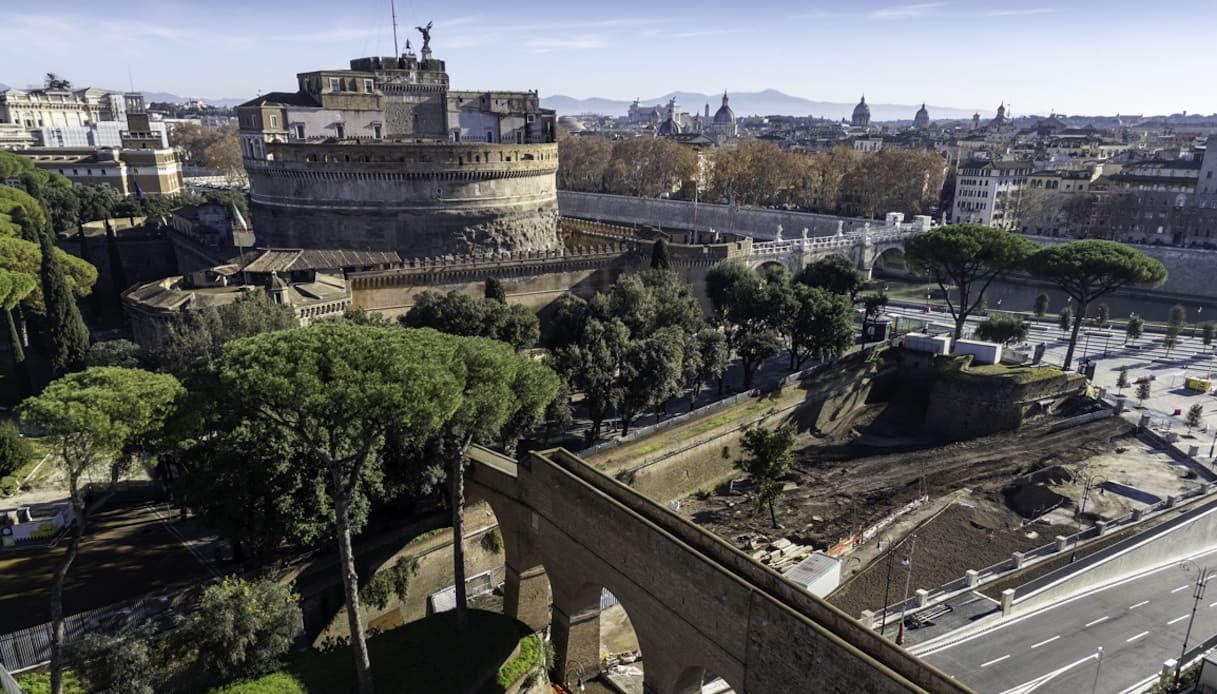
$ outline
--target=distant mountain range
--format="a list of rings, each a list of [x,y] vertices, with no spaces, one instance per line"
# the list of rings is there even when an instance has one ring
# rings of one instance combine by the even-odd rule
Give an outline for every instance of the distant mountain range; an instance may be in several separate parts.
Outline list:
[[[856,103],[846,103],[815,101],[789,95],[773,89],[757,92],[728,92],[729,104],[737,116],[766,115],[814,116],[837,120],[850,117]],[[541,98],[543,107],[554,109],[561,115],[595,114],[615,116],[625,116],[632,101],[598,98],[578,99],[560,95]],[[691,113],[702,113],[705,105],[709,103],[711,115],[721,106],[721,93],[713,95],[683,92],[672,92],[662,96],[641,100],[642,105],[666,105],[672,97],[676,98],[679,109]],[[868,102],[873,121],[912,120],[920,105],[881,104]],[[931,119],[970,119],[975,110],[931,105],[926,105]],[[989,120],[994,113],[981,112],[982,119]]]
[[[237,98],[226,98],[216,99],[197,97],[185,97],[170,93],[160,92],[142,92],[146,103],[158,102],[179,103],[184,103],[188,101],[200,100],[211,106],[232,107],[247,101],[253,97]],[[41,85],[18,88],[24,91],[42,88]],[[0,91],[10,89],[8,85],[0,84]],[[103,88],[107,91],[121,91],[117,90]]]

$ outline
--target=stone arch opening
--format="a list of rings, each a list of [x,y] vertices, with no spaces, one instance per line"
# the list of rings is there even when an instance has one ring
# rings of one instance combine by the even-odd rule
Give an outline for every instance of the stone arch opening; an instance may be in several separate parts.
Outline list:
[[[714,672],[712,668],[697,665],[684,667],[680,672],[672,688],[676,692],[689,692],[699,694],[703,692],[718,694],[743,694],[744,690],[729,681],[724,677]]]
[[[762,276],[764,276],[771,270],[784,270],[789,271],[789,268],[781,261],[774,259],[760,261],[753,268],[756,272]]]
[[[902,247],[891,247],[884,250],[876,256],[873,268],[875,274],[879,276],[903,278],[911,276]]]
[[[630,611],[617,595],[597,581],[579,581],[575,576],[553,576],[554,594],[551,633],[555,651],[555,666],[551,676],[572,691],[578,690],[579,685],[599,676],[616,678],[619,686],[634,688],[642,686],[646,664],[645,655],[648,651],[644,635],[635,628]]]

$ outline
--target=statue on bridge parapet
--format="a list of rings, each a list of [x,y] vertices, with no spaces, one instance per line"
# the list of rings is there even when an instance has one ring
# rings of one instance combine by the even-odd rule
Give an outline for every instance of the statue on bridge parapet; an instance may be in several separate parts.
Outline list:
[[[837,231],[836,236],[840,237],[844,235],[843,229],[844,229],[844,220],[837,220]]]
[[[809,231],[808,227],[803,227],[802,232],[802,241],[806,244],[808,240],[809,235]]]
[[[783,226],[780,224],[778,224],[777,227],[776,235],[774,240],[779,242],[783,240]]]

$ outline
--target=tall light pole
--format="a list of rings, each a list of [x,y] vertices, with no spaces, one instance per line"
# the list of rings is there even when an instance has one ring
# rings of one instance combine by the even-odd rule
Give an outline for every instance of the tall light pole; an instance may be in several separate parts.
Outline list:
[[[1174,675],[1174,684],[1178,685],[1182,666],[1187,652],[1187,647],[1198,606],[1203,597],[1207,582],[1209,578],[1209,568],[1200,566],[1191,560],[1184,559],[1179,565],[1181,569],[1188,573],[1195,571],[1197,575],[1193,595],[1194,601],[1183,643],[1180,656],[1176,663]]]
[[[1075,514],[1075,520],[1080,518],[1084,514],[1090,491],[1095,487],[1099,487],[1107,481],[1093,475],[1084,475],[1084,488],[1081,503],[1079,508]],[[1080,540],[1080,530],[1075,536],[1073,547],[1070,558],[1070,564],[1076,560],[1077,547]]]
[[[913,555],[915,548],[917,537],[914,533],[911,537],[911,543],[908,555],[904,562],[906,569],[906,582],[904,594],[904,598],[902,602],[901,617],[896,641],[897,645],[903,644],[904,624],[907,608],[908,595],[911,582],[911,572]]]
[[[1098,646],[1096,655],[1098,660],[1094,682],[1092,686],[1092,694],[1095,694],[1099,680],[1101,669],[1103,653],[1103,646]]]

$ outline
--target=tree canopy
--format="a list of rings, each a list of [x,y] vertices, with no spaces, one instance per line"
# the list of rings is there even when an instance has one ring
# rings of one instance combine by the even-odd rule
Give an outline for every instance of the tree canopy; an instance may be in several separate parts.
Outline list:
[[[993,280],[999,276],[1022,268],[1025,260],[1035,249],[1034,244],[1021,236],[991,227],[972,224],[953,224],[919,233],[905,239],[904,244],[907,265],[917,275],[927,275],[944,291],[948,308],[955,320],[955,339],[962,338],[965,321],[981,304],[985,290]],[[957,288],[957,300],[952,300],[950,288]]]
[[[526,307],[518,304],[509,304],[495,296],[474,297],[455,291],[444,294],[432,291],[425,291],[416,296],[414,307],[400,320],[406,327],[431,328],[450,334],[472,337],[484,337],[506,342],[519,351],[536,345],[540,333],[539,317]],[[487,289],[492,290],[493,285],[487,283]],[[503,288],[499,285],[500,294]]]
[[[745,430],[740,444],[745,455],[736,461],[735,466],[751,476],[754,484],[753,493],[758,511],[767,506],[770,512],[773,528],[779,527],[776,517],[775,503],[782,491],[783,484],[782,479],[787,473],[792,460],[792,452],[796,431],[793,423],[785,423],[773,429],[757,426]]]
[[[1072,361],[1082,318],[1091,302],[1126,286],[1159,286],[1167,280],[1167,271],[1160,262],[1128,245],[1106,240],[1087,239],[1042,248],[1027,259],[1026,266],[1033,275],[1053,282],[1077,302],[1077,310],[1063,367],[1068,369]]]

